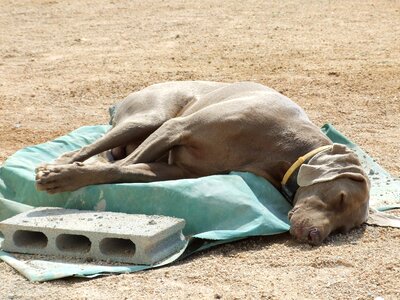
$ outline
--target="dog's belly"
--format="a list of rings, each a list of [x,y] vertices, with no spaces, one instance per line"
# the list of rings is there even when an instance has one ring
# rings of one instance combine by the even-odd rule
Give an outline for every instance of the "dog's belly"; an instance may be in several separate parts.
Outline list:
[[[278,186],[279,180],[284,174],[279,162],[260,158],[260,152],[258,155],[244,156],[236,155],[236,153],[242,153],[242,149],[230,149],[230,151],[219,152],[185,146],[179,146],[170,151],[169,158],[169,163],[176,165],[186,172],[188,177],[197,177],[220,174],[227,174],[233,171],[238,171],[251,172],[268,180],[273,184]],[[265,154],[265,157],[271,157],[271,155]]]
[[[231,171],[250,171],[249,168],[253,168],[251,171],[265,177],[265,171],[261,171],[268,169],[269,160],[264,158],[272,156],[265,153],[269,150],[263,146],[253,148],[249,146],[249,142],[246,137],[238,138],[227,136],[214,135],[210,134],[209,138],[205,140],[200,138],[194,137],[182,144],[171,149],[169,155],[169,163],[178,166],[189,174],[197,176],[204,176],[216,174],[228,173]]]
[[[177,165],[188,173],[197,176],[205,176],[215,174],[222,173],[227,170],[228,166],[222,161],[220,161],[222,155],[215,155],[214,152],[212,156],[201,148],[189,146],[179,146],[172,149],[169,154],[169,163],[172,164]]]

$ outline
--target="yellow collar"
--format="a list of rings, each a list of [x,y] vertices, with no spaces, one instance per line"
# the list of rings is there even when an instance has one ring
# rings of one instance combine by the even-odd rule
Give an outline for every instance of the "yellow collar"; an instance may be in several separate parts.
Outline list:
[[[282,187],[283,186],[286,184],[290,177],[296,169],[302,165],[305,161],[318,153],[328,149],[332,147],[332,145],[326,145],[313,150],[309,152],[303,156],[299,157],[292,165],[287,171],[284,176],[281,182]]]

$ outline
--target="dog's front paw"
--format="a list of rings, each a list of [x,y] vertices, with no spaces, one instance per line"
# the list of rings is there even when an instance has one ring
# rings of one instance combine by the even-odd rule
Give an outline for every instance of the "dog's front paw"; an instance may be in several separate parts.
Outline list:
[[[58,170],[53,166],[49,165],[41,165],[36,168],[35,172],[36,174],[35,178],[36,182],[36,189],[40,191],[50,191],[52,187],[52,183],[51,185],[52,180],[51,179],[55,173],[57,173]]]
[[[36,182],[36,189],[40,191],[44,191],[51,194],[75,190],[86,184],[81,176],[82,174],[80,169],[85,165],[77,161],[76,163],[64,165],[43,165],[36,168],[36,174],[35,178]]]

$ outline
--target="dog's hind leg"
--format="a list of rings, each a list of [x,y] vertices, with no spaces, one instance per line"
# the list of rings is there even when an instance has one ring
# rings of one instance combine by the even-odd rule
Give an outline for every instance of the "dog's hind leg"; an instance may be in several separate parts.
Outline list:
[[[153,162],[157,160],[164,155],[167,154],[170,149],[180,144],[187,133],[184,128],[184,117],[180,117],[178,118],[174,118],[167,121],[163,124],[143,141],[133,152],[124,159],[117,162],[118,165],[123,166],[140,163],[149,163]]]
[[[75,162],[82,162],[89,158],[102,152],[122,146],[125,146],[131,142],[134,142],[138,140],[143,140],[160,126],[162,125],[165,120],[147,115],[145,116],[134,116],[118,124],[109,131],[103,136],[91,144],[87,145],[76,151],[65,154],[53,162],[56,164],[67,164]]]
[[[114,153],[118,155],[117,159],[121,159],[124,155],[120,154],[123,147],[131,144],[135,145],[139,144],[166,121],[176,116],[186,104],[196,99],[191,93],[179,92],[171,86],[169,89],[162,91],[149,91],[143,90],[132,94],[122,101],[117,110],[114,117],[115,126],[101,138],[75,152],[65,154],[54,162],[56,164],[64,164],[84,161],[92,156],[111,149],[115,149]]]

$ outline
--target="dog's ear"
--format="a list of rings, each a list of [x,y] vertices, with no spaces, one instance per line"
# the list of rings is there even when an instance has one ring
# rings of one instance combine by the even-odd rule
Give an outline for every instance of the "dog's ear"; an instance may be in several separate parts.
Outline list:
[[[398,217],[384,213],[374,209],[370,208],[369,209],[369,214],[368,218],[365,222],[369,225],[375,225],[385,227],[389,227],[400,228],[400,217]]]
[[[297,180],[299,186],[308,186],[316,183],[330,181],[342,177],[346,177],[356,181],[366,181],[368,185],[368,180],[362,168],[358,159],[354,153],[344,145],[334,144],[331,150],[325,151],[316,155],[306,164],[304,164],[300,167]]]

